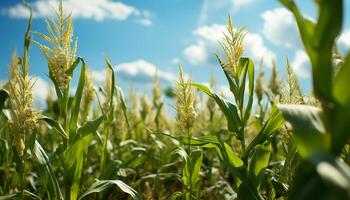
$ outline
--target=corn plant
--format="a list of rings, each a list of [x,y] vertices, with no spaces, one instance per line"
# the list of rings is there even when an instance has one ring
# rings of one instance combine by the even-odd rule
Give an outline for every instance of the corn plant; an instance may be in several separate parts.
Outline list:
[[[227,32],[225,35],[225,40],[221,45],[224,51],[227,61],[223,61],[221,57],[217,55],[218,60],[228,81],[235,103],[229,102],[205,86],[197,83],[190,84],[206,93],[209,97],[213,98],[224,114],[227,120],[228,130],[241,144],[239,149],[233,149],[230,144],[213,135],[205,136],[197,138],[188,137],[188,143],[185,138],[181,141],[184,143],[210,148],[215,148],[220,157],[226,165],[234,178],[234,183],[238,190],[238,197],[242,199],[262,199],[259,189],[264,175],[264,170],[268,165],[271,152],[271,148],[270,139],[283,123],[283,119],[276,106],[272,105],[270,116],[263,125],[258,133],[247,146],[246,143],[246,134],[245,134],[252,110],[254,90],[254,65],[252,60],[248,58],[242,58],[243,48],[243,42],[245,33],[243,29],[235,31],[230,16],[227,26]],[[247,100],[245,95],[246,87],[248,91]]]
[[[60,112],[57,120],[45,116],[41,116],[37,119],[43,121],[52,126],[62,139],[62,143],[57,152],[63,161],[63,171],[65,191],[65,199],[77,199],[80,192],[80,184],[84,160],[89,145],[96,136],[96,132],[99,126],[105,119],[109,115],[104,114],[91,121],[82,124],[78,124],[81,99],[83,95],[86,75],[86,66],[84,60],[79,57],[74,61],[77,45],[76,41],[71,51],[70,43],[73,33],[72,20],[70,15],[64,16],[62,1],[56,14],[57,22],[50,18],[46,21],[50,37],[40,33],[35,33],[49,44],[51,48],[39,43],[35,41],[40,48],[48,62],[49,70],[49,76],[54,84],[58,100],[59,108]],[[20,134],[19,130],[27,129],[31,130],[34,128],[18,128],[20,121],[16,126],[15,122],[22,119],[21,117],[23,112],[35,112],[18,104],[29,106],[32,104],[24,101],[30,101],[31,95],[29,92],[32,87],[26,77],[28,73],[28,52],[31,39],[29,33],[31,25],[31,16],[25,37],[25,48],[24,55],[21,61],[21,76],[10,83],[10,94],[3,90],[1,94],[1,110],[8,94],[11,98],[10,105],[12,112],[13,124],[9,129],[16,135],[13,135],[20,161],[21,183],[22,184],[21,195],[23,200],[25,194],[34,195],[29,192],[25,193],[24,188],[24,152],[28,149],[37,157],[39,164],[43,167],[45,180],[48,188],[48,197],[55,199],[64,199],[56,176],[50,163],[48,156],[36,138],[35,132],[26,140],[24,137],[26,133]],[[91,193],[99,192],[111,185],[115,184],[125,192],[131,194],[135,199],[139,198],[138,193],[119,180],[113,181],[98,181],[79,198],[81,199]],[[79,81],[76,91],[70,104],[69,99],[70,81],[74,71],[80,62],[82,63]],[[33,116],[26,114],[32,120],[38,120]],[[16,196],[17,194],[4,197],[6,199]],[[114,91],[114,83],[109,90]],[[29,4],[25,2],[26,6],[31,9]],[[28,123],[35,125],[36,121]],[[18,90],[16,84],[20,84]],[[114,80],[114,73],[111,78]],[[17,99],[19,97],[24,100]]]
[[[338,158],[347,143],[349,138],[348,128],[349,114],[349,93],[346,87],[346,83],[350,67],[349,63],[350,57],[349,53],[345,58],[344,62],[340,64],[338,71],[335,71],[333,60],[333,54],[337,36],[339,35],[342,27],[343,19],[343,1],[317,1],[316,4],[318,8],[318,17],[315,22],[302,15],[299,10],[297,4],[293,1],[287,1],[281,0],[280,2],[288,9],[292,12],[295,17],[303,44],[311,62],[314,93],[321,104],[320,107],[310,106],[291,105],[287,104],[278,106],[282,112],[285,120],[291,124],[294,139],[298,152],[302,156],[302,161],[294,178],[291,192],[289,194],[290,199],[307,199],[311,198],[326,199],[332,198],[341,199],[345,199],[349,198],[349,166]]]

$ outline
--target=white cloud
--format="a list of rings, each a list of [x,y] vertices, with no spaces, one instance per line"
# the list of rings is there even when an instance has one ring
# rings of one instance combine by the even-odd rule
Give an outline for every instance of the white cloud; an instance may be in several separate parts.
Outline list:
[[[35,84],[33,88],[33,92],[36,99],[45,100],[48,96],[48,92],[50,89],[49,83],[40,77],[36,77],[38,76],[34,77],[33,78],[34,82],[35,80]]]
[[[92,76],[93,81],[98,82],[103,82],[105,79],[106,75],[106,71],[104,69],[102,70],[92,70],[90,69]]]
[[[261,61],[262,60],[268,65],[266,66],[271,66],[272,61],[276,60],[276,56],[275,53],[265,46],[263,39],[259,34],[253,33],[248,33],[246,36],[244,41],[245,45],[246,53],[244,53],[248,56],[251,56],[253,60],[257,63]]]
[[[296,23],[293,16],[291,12],[284,8],[274,8],[276,9],[264,11],[261,16],[264,22],[263,27],[263,33],[266,38],[274,44],[283,46],[289,48],[297,48],[301,47],[301,42],[299,38],[299,35]]]
[[[152,25],[153,24],[151,20],[146,18],[142,18],[144,19],[140,19],[139,22],[141,25],[146,26],[147,26],[147,27]]]
[[[350,47],[350,29],[349,29],[345,31],[340,35],[338,42],[338,45],[340,50],[343,55],[344,55],[349,51]]]
[[[300,78],[304,78],[305,79],[310,78],[311,74],[311,66],[309,58],[307,54],[302,50],[297,50],[295,54],[294,60],[292,61],[291,65],[294,71]]]
[[[196,37],[197,42],[194,44],[190,45],[184,49],[183,54],[190,64],[195,65],[203,64],[208,63],[209,59],[210,53],[214,53],[219,41],[223,40],[223,32],[226,30],[225,25],[217,24],[213,24],[209,26],[206,26],[208,25],[202,26],[193,31],[193,33]]]
[[[156,73],[161,80],[169,82],[175,81],[176,77],[173,73],[165,71],[163,71],[157,68],[157,66],[149,62],[142,59],[140,59],[135,61],[122,63],[116,66],[116,73],[120,76],[127,79],[139,82],[151,82],[153,79]]]
[[[35,76],[31,77],[34,82],[35,80],[35,83],[32,89],[33,94],[34,98],[34,102],[35,106],[41,108],[45,108],[46,106],[46,100],[50,92],[50,90],[54,93],[54,90],[53,89],[50,85],[50,83],[38,76]],[[54,94],[54,100],[56,97],[56,95]]]
[[[214,24],[210,26],[202,26],[196,29],[193,33],[196,36],[197,42],[185,48],[183,52],[185,56],[189,63],[194,65],[205,64],[209,62],[212,53],[218,52],[219,48],[219,42],[224,39],[224,32],[226,32],[226,26],[221,24]],[[264,44],[264,40],[259,34],[253,33],[247,33],[244,42],[245,50],[245,54],[252,57],[258,63],[262,58],[266,63],[270,64],[272,60],[276,59],[276,55]]]
[[[223,32],[226,30],[225,25],[217,24],[213,24],[210,26],[202,26],[193,31],[193,33],[196,37],[197,41],[196,44],[193,44],[185,48],[183,52],[184,55],[190,64],[197,65],[207,63],[209,59],[209,55],[210,53],[214,53],[219,41],[223,40]]]
[[[183,52],[185,56],[190,64],[197,65],[207,62],[208,57],[206,48],[204,43],[197,43],[199,44],[194,44],[189,46],[185,48]]]
[[[171,64],[176,65],[180,64],[181,62],[182,61],[178,58],[176,57],[172,59],[171,60]]]
[[[201,24],[205,23],[210,16],[216,13],[227,6],[228,2],[228,0],[204,0],[203,2],[199,16],[199,24]]]
[[[199,24],[204,24],[207,20],[207,19],[216,14],[220,12],[222,13],[222,12],[226,13],[228,12],[235,13],[240,10],[239,9],[243,7],[251,4],[260,0],[204,0],[201,9],[199,16]]]
[[[166,83],[172,82],[176,80],[176,75],[171,72],[161,70],[154,64],[142,59],[139,59],[134,61],[126,62],[115,65],[114,69],[116,73],[117,78],[119,78],[137,83],[148,83],[153,81],[156,74],[157,74],[161,81],[168,82]],[[105,69],[100,70],[91,70],[92,76],[95,82],[99,84],[105,81],[106,73]]]
[[[223,34],[226,30],[226,26],[225,25],[217,24],[213,24],[210,26],[202,26],[198,28],[193,32],[195,36],[196,36],[200,39],[208,43],[217,43],[217,42],[222,40],[223,38]]]
[[[240,10],[238,9],[244,6],[246,6],[253,3],[257,1],[258,0],[231,0],[233,12],[234,11]]]
[[[141,18],[136,21],[143,26],[148,27],[153,25],[153,21],[151,20],[153,16],[153,15],[150,11],[146,10],[144,10],[141,14],[140,18],[141,16]]]
[[[97,21],[100,21],[108,19],[117,20],[125,20],[131,16],[140,16],[141,12],[137,8],[118,1],[106,0],[64,0],[64,6],[67,11],[71,11],[74,18],[93,19]],[[37,0],[31,3],[33,10],[33,18],[46,17],[51,15],[55,12],[52,11],[57,7],[59,0]],[[11,7],[10,7],[1,11],[11,17],[18,18],[28,18],[29,14],[28,10],[23,4],[19,3]]]

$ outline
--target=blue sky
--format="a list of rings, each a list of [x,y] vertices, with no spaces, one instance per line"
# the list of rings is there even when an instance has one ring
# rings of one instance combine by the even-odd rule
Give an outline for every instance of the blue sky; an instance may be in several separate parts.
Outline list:
[[[264,59],[266,75],[269,74],[271,63],[275,59],[283,79],[286,56],[290,60],[302,83],[304,91],[310,91],[309,63],[299,40],[294,20],[290,13],[284,9],[277,0],[130,0],[65,0],[64,4],[68,10],[72,11],[74,17],[75,35],[78,39],[78,55],[84,57],[98,85],[103,80],[104,56],[108,56],[116,67],[118,83],[127,91],[131,84],[139,91],[144,91],[148,90],[154,73],[157,69],[164,85],[173,84],[177,76],[177,64],[181,63],[186,73],[191,75],[193,80],[197,82],[208,82],[212,73],[216,76],[218,84],[218,90],[227,90],[225,79],[220,68],[214,59],[213,53],[219,52],[217,41],[221,38],[229,12],[236,27],[246,27],[248,34],[245,41],[246,55],[251,56],[257,64],[260,59]],[[22,53],[23,37],[26,24],[27,12],[19,0],[0,0],[0,24],[1,30],[0,45],[0,80],[5,80],[7,76],[7,68],[12,50]],[[35,90],[41,98],[45,98],[44,89],[48,87],[47,70],[47,63],[36,45],[32,45],[30,53],[31,75],[38,79]],[[33,22],[32,30],[47,33],[44,17],[51,13],[52,6],[56,4],[57,0],[32,0],[35,18]],[[347,0],[345,6],[345,20],[343,34],[339,40],[339,46],[342,52],[346,53],[350,47],[350,21],[349,17],[350,4]],[[313,1],[298,0],[299,5],[303,12],[313,18],[317,17]]]

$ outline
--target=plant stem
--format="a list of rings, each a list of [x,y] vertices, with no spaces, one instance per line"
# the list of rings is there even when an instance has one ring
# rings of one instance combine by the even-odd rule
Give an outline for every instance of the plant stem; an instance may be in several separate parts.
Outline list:
[[[190,127],[187,128],[188,141],[189,145],[188,143],[188,156],[189,154],[188,162],[191,162],[191,140]],[[190,169],[189,172],[190,177],[189,188],[189,194],[191,200],[192,198],[192,191],[193,193],[192,189],[193,191],[192,184],[192,169]]]
[[[109,128],[109,123],[108,118],[104,124],[104,141],[103,146],[101,159],[100,166],[100,176],[103,174],[103,170],[105,166],[106,158],[106,154],[108,141],[109,133],[108,126]]]
[[[67,114],[69,98],[69,85],[68,87],[64,93],[63,102],[62,106],[61,107],[61,113],[60,113],[64,120],[63,119],[64,126],[63,126],[69,137],[70,133],[69,132],[69,126]]]
[[[26,198],[24,198],[25,182],[25,177],[24,179],[25,173],[25,162],[23,156],[21,157],[20,170],[19,169],[20,176],[21,192],[21,199],[23,200]]]
[[[70,188],[71,190],[70,184],[65,184],[65,199],[68,200],[70,199]]]
[[[242,152],[243,154],[246,150],[245,139],[244,137],[241,141]]]

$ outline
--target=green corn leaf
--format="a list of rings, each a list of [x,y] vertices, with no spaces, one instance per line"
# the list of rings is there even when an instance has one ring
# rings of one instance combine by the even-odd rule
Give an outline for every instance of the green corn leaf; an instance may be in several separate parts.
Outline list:
[[[25,151],[32,151],[34,147],[36,140],[37,132],[36,128],[31,134],[30,133],[26,139],[25,144]]]
[[[220,108],[224,113],[227,121],[228,126],[228,130],[234,133],[239,140],[243,140],[244,136],[240,130],[242,128],[242,124],[240,119],[238,113],[237,109],[235,105],[219,96],[214,93],[213,96],[213,97]]]
[[[316,167],[316,170],[323,180],[325,182],[330,186],[336,188],[334,189],[342,190],[344,194],[343,193],[344,198],[350,198],[350,169],[348,165],[346,165],[343,161],[332,159],[334,160],[328,161],[323,161],[318,163]]]
[[[110,89],[111,91],[110,107],[110,108],[112,112],[110,113],[113,113],[113,100],[115,85],[115,75],[114,70],[110,61],[108,58],[105,58],[107,67],[112,71],[111,76],[111,84],[112,84]]]
[[[181,147],[179,147],[173,151],[173,154],[176,154],[180,156],[183,161],[187,162],[188,155],[186,151]]]
[[[261,196],[256,188],[256,187],[253,186],[244,181],[244,182],[239,185],[238,192],[238,199],[241,200],[262,200],[265,199]]]
[[[130,139],[126,140],[125,140],[121,142],[120,142],[119,146],[120,144],[120,147],[131,146],[137,146],[138,145],[137,141]]]
[[[205,93],[210,97],[213,97],[213,91],[209,88],[206,86],[202,84],[196,83],[191,83],[191,85],[195,87]]]
[[[340,153],[345,145],[349,139],[350,135],[350,122],[349,124],[350,116],[350,94],[348,86],[349,79],[350,73],[350,54],[349,52],[345,59],[343,64],[336,75],[334,80],[333,89],[333,95],[334,99],[337,103],[337,106],[335,106],[334,113],[330,119],[329,118],[329,123],[332,127],[332,150],[336,155]]]
[[[69,197],[66,196],[66,198],[75,199],[78,197],[80,187],[80,183],[82,172],[84,159],[87,152],[87,149],[89,145],[94,138],[92,134],[91,134],[79,139],[64,152],[64,167],[65,171],[64,172],[65,184],[66,190],[69,190]]]
[[[247,179],[246,174],[246,169],[244,163],[241,159],[233,150],[227,143],[220,141],[220,144],[209,143],[205,145],[201,146],[204,148],[214,148],[216,151],[219,157],[228,168],[229,172],[235,177],[236,184],[240,184],[239,180],[243,181]]]
[[[253,61],[249,58],[242,58],[240,59],[245,59],[247,60],[246,63],[248,70],[248,77],[249,83],[248,81],[249,86],[248,91],[248,100],[244,113],[244,119],[242,120],[245,125],[247,121],[248,121],[251,114],[252,104],[253,106],[254,92],[254,65]]]
[[[202,163],[203,157],[203,153],[201,149],[199,149],[191,152],[186,161],[185,168],[184,166],[183,173],[183,181],[186,186],[193,185],[191,186],[195,186],[199,180],[199,173]]]
[[[191,85],[197,88],[208,95],[209,96],[214,99],[224,114],[227,120],[228,126],[228,130],[235,133],[238,139],[242,140],[244,136],[240,134],[243,132],[239,131],[240,127],[241,129],[241,120],[240,120],[236,106],[231,103],[210,90],[209,88],[204,85],[196,83],[191,83]]]
[[[76,134],[75,133],[75,138],[71,139],[69,144],[71,145],[75,145],[73,144],[79,141],[79,139],[80,139],[90,135],[96,133],[96,132],[101,124],[105,118],[104,114],[103,116],[102,114],[101,116],[91,121],[87,121],[84,125],[78,128]]]
[[[60,89],[58,84],[53,76],[52,71],[51,73],[51,69],[49,72],[49,78],[54,84],[56,94],[59,102],[63,101],[63,94],[61,90]],[[48,69],[50,69],[49,66],[48,65]]]
[[[297,155],[297,149],[295,144],[293,143],[294,144],[289,144],[286,150],[285,160],[283,166],[283,167],[280,174],[285,177],[288,177],[288,175],[290,171],[293,167],[293,163],[295,163],[299,161],[300,160],[300,156]]]
[[[189,136],[188,136],[182,135],[184,136],[179,136],[173,139],[179,140],[178,141],[185,145],[189,145],[190,144],[194,146],[200,146],[205,145],[210,143],[213,144],[220,144],[220,142],[217,136],[213,135],[207,135],[199,137],[195,137],[193,136],[189,138]]]
[[[236,176],[242,180],[244,179],[245,173],[243,167],[244,169],[244,164],[242,160],[241,159],[226,142],[220,141],[217,137],[217,140],[206,144],[201,147],[206,148],[214,148],[223,162],[225,163],[225,165],[229,167],[231,173],[235,176]]]
[[[279,1],[283,4],[294,14],[304,46],[310,58],[313,68],[313,80],[314,90],[317,96],[327,101],[332,101],[332,56],[335,40],[341,31],[343,14],[343,0],[328,1],[324,0],[317,1],[319,8],[319,17],[316,24],[302,15],[296,5],[294,1],[281,0]]]
[[[257,145],[251,158],[249,162],[248,171],[250,175],[254,181],[256,186],[259,186],[261,182],[264,175],[264,169],[268,166],[271,152],[271,146],[270,142],[266,142],[263,144]]]
[[[158,124],[160,123],[159,120],[160,117],[162,112],[162,109],[164,105],[164,103],[160,103],[160,104],[156,106],[156,114],[154,118],[155,123]]]
[[[350,93],[348,87],[348,82],[350,74],[350,52],[346,57],[342,66],[336,75],[334,80],[333,91],[333,96],[337,104],[335,107],[333,116],[329,119],[332,131],[332,152],[337,155],[341,152],[344,146],[349,139],[350,135],[349,129],[350,131],[350,122],[349,124],[350,116]]]
[[[74,62],[71,67],[70,67],[66,73],[69,75],[72,75],[74,71],[79,64],[80,62],[84,62],[83,58],[79,57],[74,61]]]
[[[135,148],[131,149],[132,150],[124,155],[125,162],[125,166],[131,168],[136,168],[141,165],[145,163],[145,156],[142,155],[146,155],[147,151],[145,148],[139,147],[133,147]]]
[[[99,193],[105,190],[114,185],[115,185],[124,192],[128,194],[135,200],[142,200],[143,198],[138,192],[123,182],[119,180],[98,180],[78,198],[80,200],[84,198],[93,193]]]
[[[314,53],[312,47],[311,43],[308,41],[312,41],[312,38],[315,30],[315,26],[316,26],[312,21],[308,19],[303,17],[300,12],[297,6],[293,0],[279,0],[284,6],[292,12],[295,18],[299,29],[300,35],[301,38],[304,44],[304,46],[309,55]]]
[[[248,62],[243,58],[242,57],[239,61],[238,65],[241,70],[241,71],[239,79],[239,89],[238,96],[234,97],[239,100],[238,101],[239,109],[242,110],[243,110],[244,102],[245,93],[247,72],[247,64]]]
[[[221,159],[222,159],[227,162],[227,164],[234,167],[235,168],[239,168],[243,166],[243,162],[236,154],[228,144],[222,141],[220,141],[218,137],[214,135],[206,135],[208,136],[195,137],[191,137],[190,141],[191,145],[196,146],[201,146],[205,148],[215,148]],[[189,145],[189,141],[188,136],[182,136],[175,138],[179,141],[185,145]]]
[[[298,151],[302,157],[306,158],[320,151],[328,151],[330,146],[329,141],[329,135],[325,135],[325,128],[322,121],[322,110],[318,108],[310,106],[302,105],[278,105],[278,107],[281,111],[286,122],[288,122],[292,127],[294,138],[296,142]]]
[[[344,63],[336,75],[336,76],[334,80],[333,91],[333,95],[335,99],[340,104],[346,106],[350,106],[350,92],[348,86],[349,79],[350,75],[350,55],[349,53],[345,59]]]
[[[127,106],[125,100],[124,94],[121,88],[117,86],[115,87],[116,91],[116,92],[121,104],[121,106],[125,120],[127,124],[128,128],[130,128],[130,124],[127,113]]]
[[[4,109],[4,105],[6,100],[7,99],[9,98],[9,94],[7,90],[3,89],[1,89],[0,92],[0,112],[1,114],[3,107]]]
[[[335,39],[339,34],[341,31],[343,20],[343,4],[344,4],[343,0],[335,0],[331,2],[326,0],[319,0],[321,1],[317,1],[320,10],[319,17],[317,25],[315,32],[315,36],[316,36],[314,39],[318,47],[319,46],[325,46],[325,42],[329,43],[333,43]]]
[[[244,164],[242,160],[241,160],[227,143],[222,143],[222,145],[220,147],[219,156],[223,159],[227,160],[230,165],[236,168],[239,168],[243,166]]]
[[[101,116],[97,118],[94,120],[86,122],[85,124],[77,129],[77,135],[80,135],[78,136],[83,137],[87,135],[88,134],[96,132],[98,129],[98,128],[105,118],[104,114],[103,116],[102,114]]]
[[[312,156],[307,160],[302,161],[299,166],[298,170],[296,172],[297,176],[293,179],[292,187],[288,195],[288,199],[298,200],[317,199],[350,199],[350,170],[348,166],[344,163],[331,155],[323,153],[317,153]]]
[[[140,183],[142,183],[146,181],[152,179],[150,180],[155,180],[158,176],[158,178],[164,180],[166,179],[173,180],[173,178],[175,178],[180,181],[181,181],[182,177],[177,173],[158,173],[154,174],[151,174],[140,177],[138,181],[134,184],[136,185],[140,185]]]
[[[189,136],[183,136],[175,137],[173,138],[177,140],[180,142],[185,145],[189,145],[189,141],[192,146],[200,146],[204,148],[214,148],[218,154],[219,156],[230,169],[230,170],[234,175],[239,177],[239,178],[243,179],[244,175],[244,173],[242,170],[244,166],[244,164],[240,157],[236,154],[228,144],[220,140],[217,136],[213,135],[206,135],[208,136],[195,137],[191,137],[190,141],[188,137]],[[183,157],[187,154],[183,154],[183,156],[181,157]]]
[[[52,167],[48,156],[38,141],[35,141],[35,147],[34,145],[33,153],[40,165],[40,169],[44,169],[41,171],[45,174],[40,174],[38,175],[42,178],[43,182],[48,189],[48,193],[51,199],[60,199],[62,200],[63,198],[58,181],[57,180],[56,176]]]
[[[78,119],[80,108],[81,99],[82,97],[85,83],[86,71],[86,67],[85,63],[83,59],[81,59],[82,63],[82,66],[79,81],[77,89],[75,95],[73,99],[71,111],[70,124],[70,134],[74,134],[76,130],[78,124]]]
[[[329,117],[329,122],[332,135],[331,136],[331,150],[335,155],[339,155],[343,150],[345,145],[347,144],[350,137],[350,122],[349,124],[350,118],[350,103],[348,106],[338,105],[334,108],[334,113],[330,119]]]
[[[319,16],[318,20],[312,40],[308,42],[311,42],[315,53],[311,59],[313,66],[313,75],[314,89],[316,94],[318,94],[321,99],[332,100],[332,95],[333,65],[332,63],[333,49],[336,39],[340,32],[342,27],[343,9],[343,1],[339,0],[329,1],[325,0],[318,1],[319,7]]]
[[[76,199],[79,193],[80,183],[82,173],[84,158],[87,152],[89,145],[95,137],[99,125],[103,122],[104,116],[102,116],[94,120],[86,123],[86,124],[78,129],[75,138],[71,140],[72,141],[64,153],[64,167],[65,171],[64,174],[66,183],[70,190],[70,199]]]
[[[326,187],[323,183],[322,180],[315,170],[313,166],[309,163],[306,162],[308,161],[303,161],[299,166],[298,170],[296,172],[297,176],[294,179],[290,190],[288,194],[288,199],[295,200],[299,200],[320,199],[331,199],[331,197]]]
[[[16,193],[3,196],[0,196],[0,200],[6,200],[21,199],[21,192],[18,192]],[[41,198],[34,194],[26,190],[25,189],[24,194],[25,198],[28,199],[37,200],[41,200]]]
[[[230,75],[224,70],[224,68],[225,64],[222,61],[220,57],[216,54],[215,55],[216,57],[219,62],[219,63],[221,66],[228,82],[229,84],[230,90],[234,96],[237,96],[238,94],[238,89],[237,85]]]
[[[61,125],[61,124],[54,120],[46,116],[42,116],[38,119],[44,121],[49,125],[54,128],[57,132],[58,133],[65,139],[68,139],[68,137],[66,133]]]
[[[246,153],[245,151],[245,156],[248,156],[250,150],[252,150],[256,145],[264,143],[267,139],[271,136],[283,125],[284,121],[283,117],[281,113],[277,108],[275,105],[273,105],[270,113],[269,118],[263,126],[262,128],[257,135],[250,143],[247,148]]]
[[[319,50],[317,55],[318,55],[320,61],[325,61],[325,59],[329,60],[327,68],[332,66],[331,62],[332,60],[332,56],[334,44],[336,39],[340,33],[342,28],[343,18],[343,0],[334,0],[332,1],[322,0],[317,1],[319,8],[319,14],[318,21],[316,25],[313,40],[313,44],[316,51]]]
[[[183,192],[181,192],[177,191],[179,192],[175,192],[167,199],[170,200],[175,200],[182,199],[183,194],[181,193]]]

